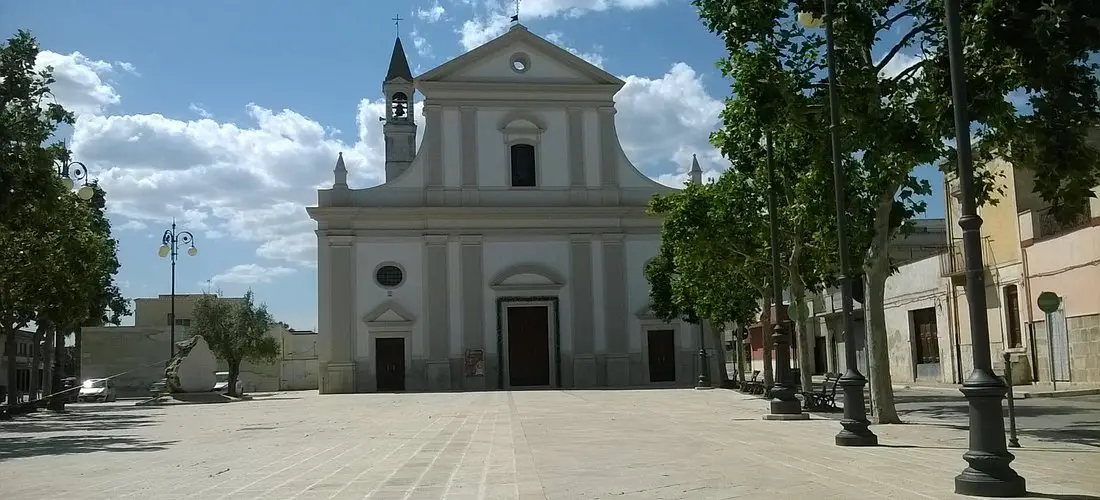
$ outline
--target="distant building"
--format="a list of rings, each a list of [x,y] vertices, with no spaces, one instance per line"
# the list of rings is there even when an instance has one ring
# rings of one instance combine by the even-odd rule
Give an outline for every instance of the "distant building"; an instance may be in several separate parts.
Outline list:
[[[16,330],[16,371],[15,384],[20,393],[25,394],[30,390],[31,373],[33,365],[33,352],[34,332],[25,330]],[[0,336],[0,350],[3,354],[0,358],[0,385],[3,389],[0,393],[0,403],[5,399],[8,383],[8,364],[9,358],[6,351],[7,340],[4,336]],[[41,363],[39,367],[40,381],[41,379]]]
[[[80,377],[83,379],[112,376],[121,395],[145,395],[153,383],[164,377],[164,365],[170,357],[171,295],[161,295],[154,298],[135,298],[134,326],[86,327],[82,329]],[[317,388],[317,373],[316,336],[314,332],[291,330],[278,323],[269,331],[270,335],[280,340],[282,360],[271,365],[260,365],[242,362],[240,378],[245,392],[260,392]],[[204,294],[177,294],[175,308],[176,342],[188,338],[195,305]],[[229,370],[223,361],[219,361],[219,370]],[[241,297],[229,297],[221,300],[242,301]]]

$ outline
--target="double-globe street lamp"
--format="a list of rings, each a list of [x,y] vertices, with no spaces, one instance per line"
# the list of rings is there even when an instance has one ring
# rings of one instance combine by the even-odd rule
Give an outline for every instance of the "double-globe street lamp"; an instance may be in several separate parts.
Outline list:
[[[945,0],[945,15],[958,162],[957,174],[960,190],[960,218],[958,223],[961,228],[966,280],[966,294],[971,326],[973,370],[963,383],[961,391],[967,400],[969,408],[969,449],[963,456],[968,465],[955,479],[955,492],[962,495],[996,497],[1017,497],[1026,495],[1026,481],[1009,466],[1015,457],[1007,451],[1002,405],[1008,387],[993,373],[988,331],[987,308],[980,230],[983,221],[977,214],[977,207],[966,91],[966,79],[960,25],[960,0]]]
[[[188,231],[177,231],[177,224],[173,221],[171,228],[165,231],[162,237],[162,244],[157,252],[161,258],[170,258],[171,268],[170,310],[169,314],[170,336],[170,358],[174,357],[175,351],[175,300],[176,264],[180,245],[187,247],[186,253],[190,256],[195,256],[199,250],[195,247],[193,235]]]
[[[778,230],[777,189],[773,151],[772,133],[770,127],[765,133],[765,140],[768,182],[768,209],[769,213],[772,281],[773,338],[776,367],[774,385],[771,391],[772,398],[769,405],[769,414],[764,418],[788,420],[808,418],[808,414],[802,412],[800,401],[796,397],[792,378],[790,348],[790,339],[782,325],[783,317],[779,312],[783,302],[783,289],[781,285],[781,273]]]
[[[834,52],[832,0],[824,0],[824,20],[809,12],[800,12],[797,16],[799,23],[809,28],[825,27],[830,123],[830,134],[836,215],[836,228],[838,244],[839,284],[842,302],[842,326],[845,343],[845,358],[846,370],[838,382],[844,392],[843,418],[841,422],[842,430],[835,436],[835,444],[839,446],[876,446],[879,438],[869,429],[864,392],[867,380],[858,370],[853,315],[853,291],[849,265],[846,220],[846,183],[842,160],[840,138],[840,109]]]
[[[76,194],[79,199],[87,201],[93,199],[95,192],[95,188],[87,183],[88,169],[84,163],[77,161],[69,161],[61,158],[57,163],[57,172],[65,188],[71,192],[78,182],[80,187],[76,190]],[[51,396],[47,404],[52,409],[63,409],[64,399],[58,396],[62,389],[61,360],[64,353],[64,332],[54,329],[53,350],[50,374],[50,390]]]

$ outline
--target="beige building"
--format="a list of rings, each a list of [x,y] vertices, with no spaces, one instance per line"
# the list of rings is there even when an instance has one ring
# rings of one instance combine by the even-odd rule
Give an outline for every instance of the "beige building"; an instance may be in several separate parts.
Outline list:
[[[155,298],[135,298],[135,324],[130,326],[86,327],[82,329],[80,378],[84,379],[112,376],[121,395],[145,395],[153,383],[163,378],[164,365],[170,357],[170,325],[171,295],[161,295]],[[315,332],[292,330],[278,324],[268,334],[280,339],[282,358],[280,362],[268,366],[242,362],[240,378],[245,392],[262,392],[282,390],[316,389],[316,336]],[[176,295],[176,342],[188,338],[192,315],[195,305],[202,294]],[[225,363],[219,360],[219,370],[227,370]],[[243,298],[225,298],[230,301],[239,301]]]

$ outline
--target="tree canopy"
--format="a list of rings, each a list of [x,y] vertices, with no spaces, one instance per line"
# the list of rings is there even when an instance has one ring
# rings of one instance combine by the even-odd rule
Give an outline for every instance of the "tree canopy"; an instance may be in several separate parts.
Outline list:
[[[192,313],[193,319],[189,330],[189,334],[202,336],[216,356],[227,363],[229,370],[229,394],[236,397],[236,383],[239,377],[241,362],[246,361],[269,364],[278,361],[280,353],[280,341],[268,333],[276,324],[265,303],[256,305],[253,292],[249,290],[242,299],[228,300],[216,294],[205,294],[198,300]]]

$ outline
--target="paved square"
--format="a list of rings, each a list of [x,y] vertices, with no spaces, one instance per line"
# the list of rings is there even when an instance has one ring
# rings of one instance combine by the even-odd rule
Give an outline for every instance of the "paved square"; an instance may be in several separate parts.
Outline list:
[[[222,404],[152,407],[126,405],[76,405],[65,415],[42,413],[0,424],[0,498],[5,500],[55,498],[74,499],[310,499],[333,498],[412,499],[592,499],[596,498],[661,499],[786,498],[796,499],[953,498],[953,477],[962,469],[966,431],[940,425],[875,426],[884,446],[871,449],[836,448],[831,442],[839,426],[835,421],[763,422],[766,401],[731,391],[639,390],[635,391],[543,391],[388,395],[374,394],[320,396],[306,392],[263,395],[251,401]],[[1013,465],[1028,480],[1029,490],[1048,495],[1100,495],[1100,447],[1024,439]]]

